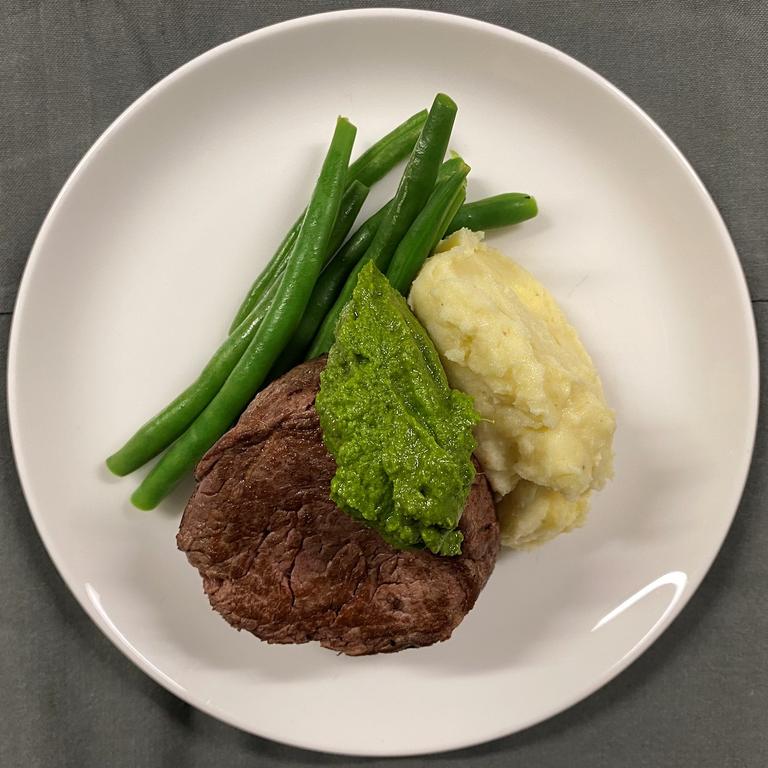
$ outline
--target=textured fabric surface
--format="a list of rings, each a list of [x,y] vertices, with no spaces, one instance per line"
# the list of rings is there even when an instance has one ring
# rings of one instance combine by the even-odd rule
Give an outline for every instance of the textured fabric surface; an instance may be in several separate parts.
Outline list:
[[[462,752],[396,761],[347,759],[296,750],[243,734],[194,710],[156,685],[128,662],[93,626],[66,589],[37,538],[16,478],[3,406],[0,421],[0,766],[305,766],[570,766],[596,768],[768,766],[768,467],[768,442],[763,415],[750,479],[732,530],[705,583],[668,632],[637,662],[601,691],[559,716],[521,734]],[[75,163],[106,126],[141,93],[167,73],[212,46],[258,27],[311,12],[382,4],[267,0],[52,0],[48,3],[2,0],[0,14],[0,358],[5,366],[8,331],[18,282],[32,241],[50,204]],[[593,0],[464,0],[405,4],[477,17],[526,33],[564,50],[603,74],[647,110],[680,147],[709,188],[730,229],[744,265],[753,298],[763,357],[768,349],[768,2]]]

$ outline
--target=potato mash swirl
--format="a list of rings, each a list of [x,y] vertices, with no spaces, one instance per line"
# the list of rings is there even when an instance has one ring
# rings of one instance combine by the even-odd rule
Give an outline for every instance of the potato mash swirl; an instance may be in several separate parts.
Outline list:
[[[532,275],[483,241],[483,234],[462,229],[442,242],[414,282],[408,301],[437,346],[451,385],[473,396],[476,408],[484,419],[474,430],[478,445],[476,453],[497,495],[503,542],[512,547],[530,547],[583,523],[590,492],[603,486],[612,473],[614,414],[606,403],[601,383],[590,357],[552,296]]]

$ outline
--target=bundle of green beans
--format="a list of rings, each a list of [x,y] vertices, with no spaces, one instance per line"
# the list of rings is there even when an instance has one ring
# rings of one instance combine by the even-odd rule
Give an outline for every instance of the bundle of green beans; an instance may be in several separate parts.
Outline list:
[[[211,445],[229,428],[261,386],[301,361],[326,352],[332,344],[336,322],[364,264],[372,260],[402,294],[406,294],[421,265],[443,236],[463,227],[484,230],[520,222],[537,215],[536,202],[531,196],[512,192],[464,205],[469,166],[458,156],[443,162],[457,109],[452,99],[439,93],[430,110],[413,115],[348,165],[356,128],[340,117],[309,205],[292,227],[246,295],[232,323],[230,333],[198,377],[185,391],[139,429],[106,463],[116,475],[128,474],[166,450],[131,498],[138,508],[152,509],[197,462]],[[346,239],[372,185],[408,155],[408,160],[395,195]]]
[[[107,466],[115,474],[123,476],[135,471],[164,450],[175,440],[180,437],[215,396],[229,376],[261,324],[279,286],[282,275],[293,249],[302,222],[306,214],[305,210],[283,239],[277,250],[250,289],[235,317],[229,337],[222,343],[196,380],[165,408],[147,422],[114,454],[107,459]],[[352,177],[343,200],[330,245],[344,238],[353,224],[357,211],[351,201],[359,199],[361,189],[380,179],[411,152],[427,116],[427,110],[422,110],[409,118],[373,145],[348,167],[347,177]]]
[[[388,215],[394,203],[394,197],[372,215],[334,256],[321,275],[316,286],[306,311],[299,325],[275,366],[269,378],[276,378],[304,359],[315,335],[337,300],[345,283],[352,282],[352,289],[361,264],[381,224]],[[463,179],[470,168],[459,157],[444,161],[438,171],[436,189],[448,182],[451,177],[458,176]],[[354,277],[349,276],[354,269]]]
[[[340,207],[356,128],[345,118],[339,119],[318,180],[278,286],[261,322],[240,359],[218,392],[182,435],[176,440],[149,473],[132,496],[132,502],[140,509],[152,509],[199,460],[220,436],[231,426],[260,387],[304,312],[327,255],[327,250]]]
[[[356,181],[368,187],[381,179],[399,162],[410,153],[427,118],[427,111],[423,110],[415,114],[399,125],[370,148],[348,167],[346,179],[350,185]],[[247,315],[265,291],[281,273],[290,255],[307,209],[305,209],[283,239],[278,249],[264,270],[255,281],[231,323],[230,332],[234,331]]]

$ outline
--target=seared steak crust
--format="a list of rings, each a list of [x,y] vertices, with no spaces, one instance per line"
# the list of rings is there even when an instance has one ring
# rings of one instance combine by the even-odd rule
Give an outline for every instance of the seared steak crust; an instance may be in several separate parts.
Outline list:
[[[439,557],[422,550],[394,550],[376,532],[339,510],[327,496],[336,463],[324,446],[314,402],[324,358],[298,366],[257,395],[234,428],[224,435],[203,458],[196,469],[197,486],[185,509],[177,537],[178,546],[203,576],[203,585],[212,607],[237,629],[244,629],[271,643],[300,643],[315,640],[325,647],[350,655],[396,651],[446,640],[473,605],[493,569],[499,547],[499,532],[490,490],[484,476],[478,472],[461,519],[464,542],[461,557]]]

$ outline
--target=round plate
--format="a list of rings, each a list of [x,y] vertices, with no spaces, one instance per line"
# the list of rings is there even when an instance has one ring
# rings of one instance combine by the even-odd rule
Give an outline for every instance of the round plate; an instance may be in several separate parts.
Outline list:
[[[745,480],[756,425],[757,363],[753,318],[737,255],[711,199],[682,155],[642,111],[603,79],[558,51],[510,31],[462,18],[423,12],[378,10],[318,15],[264,29],[217,48],[178,70],[133,104],[98,141],[69,179],[40,232],[23,279],[11,337],[9,383],[11,427],[19,472],[34,520],[57,568],[92,619],[127,656],[162,685],[197,707],[247,731],[299,746],[342,753],[392,755],[458,748],[511,733],[559,712],[604,684],[638,656],[668,625],[699,584],[727,532]],[[174,536],[189,483],[155,513],[136,512],[127,501],[138,477],[116,480],[104,470],[103,458],[192,378],[219,342],[242,294],[306,201],[338,112],[359,125],[358,152],[441,91],[451,94],[460,107],[453,142],[472,165],[470,198],[513,189],[538,195],[541,217],[489,239],[539,277],[562,303],[596,361],[618,419],[615,480],[595,499],[588,526],[530,553],[504,553],[477,605],[447,643],[387,656],[346,659],[316,645],[272,647],[231,628],[209,609],[197,574],[176,549]],[[376,189],[371,205],[392,193],[394,174]]]

